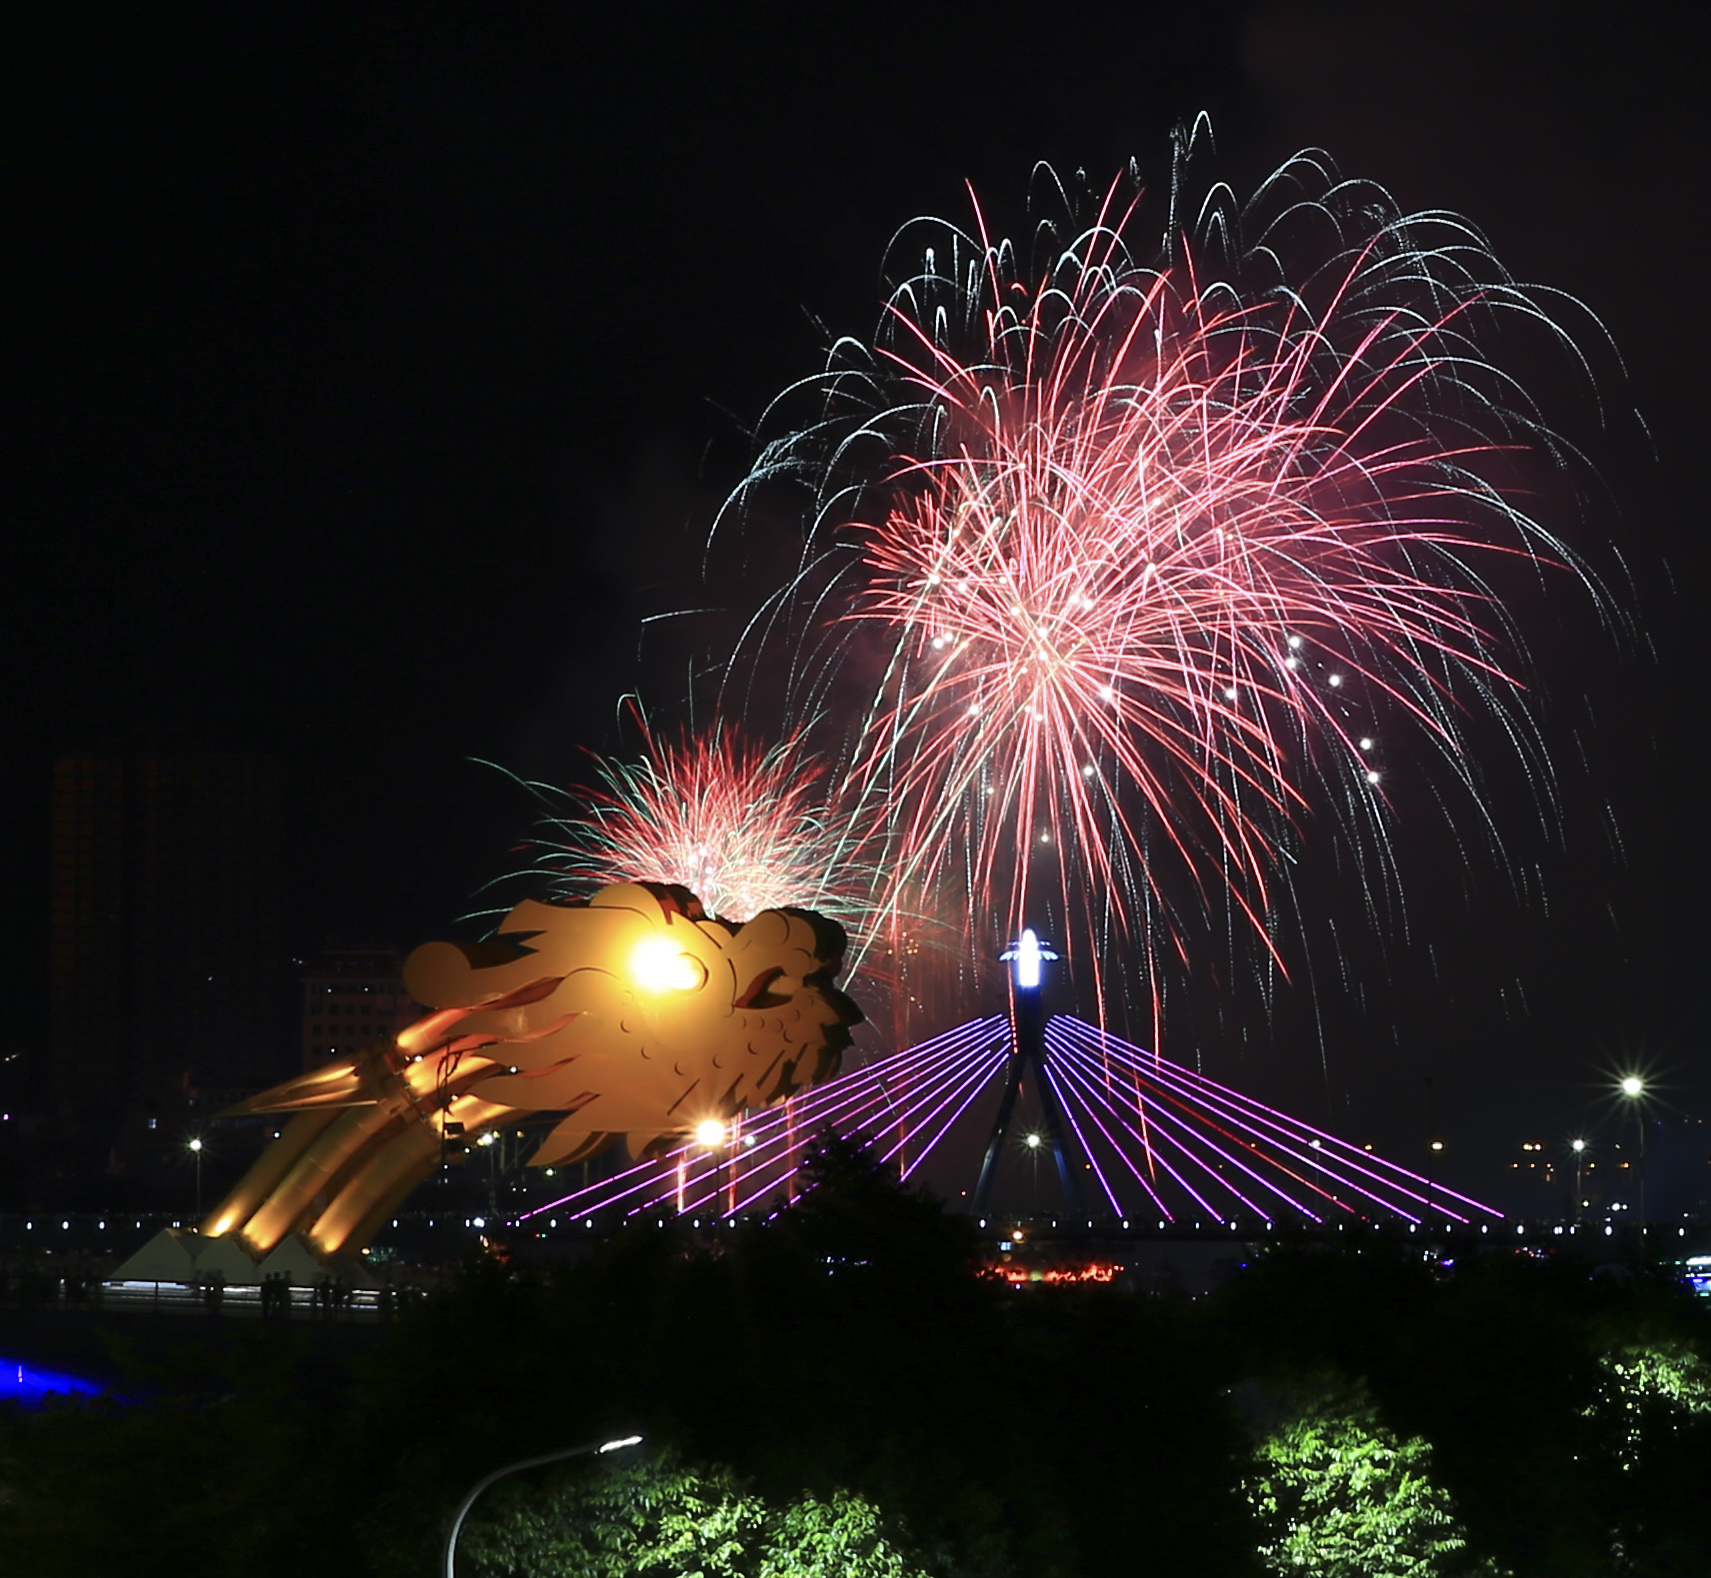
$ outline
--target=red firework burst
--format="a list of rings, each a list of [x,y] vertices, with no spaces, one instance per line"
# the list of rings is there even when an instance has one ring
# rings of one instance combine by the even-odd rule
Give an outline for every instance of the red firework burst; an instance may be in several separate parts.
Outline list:
[[[1120,896],[1105,912],[1122,925],[1131,895],[1168,912],[1155,861],[1169,847],[1203,887],[1225,889],[1270,945],[1277,860],[1313,781],[1331,778],[1360,819],[1380,824],[1382,785],[1370,733],[1374,715],[1411,717],[1466,776],[1460,718],[1471,702],[1503,708],[1513,699],[1518,642],[1488,579],[1500,557],[1565,566],[1573,560],[1502,484],[1505,449],[1557,447],[1509,381],[1477,353],[1479,334],[1508,312],[1567,342],[1530,294],[1509,282],[1461,220],[1399,214],[1375,188],[1339,182],[1312,160],[1285,168],[1291,201],[1249,249],[1239,245],[1242,216],[1213,207],[1195,238],[1173,232],[1158,267],[1134,263],[1111,194],[1094,225],[1030,274],[1011,242],[946,230],[948,247],[896,291],[872,353],[833,366],[821,419],[772,445],[757,475],[806,475],[844,552],[842,619],[882,630],[892,650],[852,756],[858,792],[885,807],[895,873],[928,886],[955,873],[971,904],[1019,925],[1030,904],[1034,856],[1049,845],[1062,852],[1053,886],[1067,913],[1090,912],[1089,888]],[[825,638],[808,674],[829,672],[841,653]]]
[[[572,792],[579,810],[546,821],[542,862],[567,891],[581,893],[617,880],[677,883],[696,893],[710,912],[745,921],[761,910],[791,905],[824,910],[858,932],[866,927],[872,902],[869,881],[847,830],[823,810],[824,769],[805,754],[795,737],[773,747],[756,746],[717,728],[707,734],[660,739],[637,712],[645,752],[638,763],[596,756],[598,786]]]

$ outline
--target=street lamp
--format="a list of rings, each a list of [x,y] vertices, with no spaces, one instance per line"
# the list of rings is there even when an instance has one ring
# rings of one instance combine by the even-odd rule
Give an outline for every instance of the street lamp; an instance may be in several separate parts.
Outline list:
[[[1442,1142],[1431,1138],[1436,1129],[1435,1114],[1435,1085],[1433,1076],[1423,1076],[1423,1083],[1425,1087],[1426,1125],[1429,1142],[1426,1173],[1426,1193],[1422,1226],[1430,1233],[1435,1177],[1435,1164],[1437,1156],[1442,1150]]]
[[[496,1134],[490,1130],[480,1136],[477,1144],[488,1149],[489,1160],[488,1213],[490,1219],[497,1219],[499,1215],[497,1193],[497,1170],[499,1163],[500,1151],[495,1148]]]
[[[716,1118],[709,1118],[697,1124],[694,1133],[695,1143],[709,1153],[709,1165],[716,1198],[726,1194],[730,1180],[729,1168],[732,1164],[732,1155],[725,1148],[732,1134],[725,1123]],[[722,1214],[715,1208],[715,1216]]]
[[[586,1454],[603,1454],[638,1444],[643,1440],[642,1435],[632,1435],[599,1443],[590,1443],[511,1463],[489,1473],[476,1483],[464,1497],[456,1510],[446,1537],[443,1550],[443,1578],[455,1578],[454,1559],[456,1542],[467,1514],[480,1494],[499,1479],[516,1472]]]
[[[1582,1138],[1577,1138],[1570,1143],[1575,1159],[1575,1172],[1574,1195],[1571,1205],[1571,1222],[1579,1223],[1583,1200],[1582,1185],[1583,1168],[1587,1142]]]
[[[1620,1079],[1619,1088],[1622,1096],[1633,1103],[1638,1137],[1638,1162],[1639,1170],[1638,1195],[1641,1241],[1644,1245],[1647,1223],[1645,1191],[1646,1187],[1646,1142],[1643,1099],[1647,1088],[1643,1079],[1634,1073]]]
[[[188,1143],[188,1148],[193,1155],[195,1164],[195,1212],[199,1225],[202,1212],[202,1161],[203,1141],[199,1136],[191,1139]]]

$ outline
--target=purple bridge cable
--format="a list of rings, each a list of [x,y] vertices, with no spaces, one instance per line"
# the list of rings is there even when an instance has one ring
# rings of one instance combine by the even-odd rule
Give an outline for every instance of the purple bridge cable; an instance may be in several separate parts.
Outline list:
[[[1326,1211],[1361,1216],[1363,1206],[1418,1224],[1423,1206],[1467,1224],[1451,1202],[1496,1219],[1502,1213],[1076,1018],[1055,1015],[1046,1023],[1044,1076],[1110,1209],[1123,1216],[1124,1173],[1138,1183],[1163,1224],[1179,1219],[1159,1188],[1178,1190],[1220,1225],[1243,1213],[1271,1224],[1280,1210],[1323,1225]],[[664,1209],[732,1214],[753,1209],[770,1196],[795,1193],[805,1149],[826,1129],[863,1136],[883,1162],[899,1161],[904,1178],[916,1175],[1006,1069],[1013,1031],[1008,1015],[975,1020],[841,1076],[732,1126],[732,1145],[718,1152],[691,1141],[519,1215],[519,1224],[547,1215],[641,1214]],[[1118,1175],[1108,1174],[1101,1153],[1120,1163]]]

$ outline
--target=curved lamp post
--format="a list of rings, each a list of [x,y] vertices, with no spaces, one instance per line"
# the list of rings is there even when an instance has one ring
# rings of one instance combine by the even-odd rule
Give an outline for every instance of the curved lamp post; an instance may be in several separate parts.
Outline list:
[[[454,1555],[456,1542],[467,1514],[482,1492],[498,1480],[515,1472],[586,1454],[603,1454],[640,1443],[643,1437],[638,1434],[597,1443],[589,1443],[507,1464],[487,1474],[470,1489],[457,1508],[446,1537],[443,1552],[443,1578],[455,1578]]]

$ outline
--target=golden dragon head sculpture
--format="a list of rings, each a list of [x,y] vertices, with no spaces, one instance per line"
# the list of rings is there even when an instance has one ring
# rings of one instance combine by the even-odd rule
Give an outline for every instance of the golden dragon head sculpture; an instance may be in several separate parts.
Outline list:
[[[632,1153],[704,1122],[767,1106],[836,1072],[858,1010],[830,983],[843,958],[844,934],[836,923],[804,911],[768,910],[741,926],[706,916],[688,890],[662,885],[619,884],[574,907],[525,902],[514,909],[491,944],[430,943],[416,950],[405,964],[405,984],[416,1000],[442,1011],[398,1037],[404,1049],[455,1027],[451,1053],[490,1059],[497,1065],[467,1087],[474,1096],[515,1109],[567,1113],[533,1159],[540,1165],[585,1149],[590,1135],[630,1134]]]
[[[264,1254],[296,1230],[325,1255],[359,1248],[440,1159],[448,1132],[466,1134],[535,1113],[563,1115],[530,1160],[535,1166],[577,1160],[624,1133],[635,1156],[674,1144],[711,1119],[724,1123],[835,1074],[861,1012],[833,984],[846,941],[840,925],[806,910],[769,910],[740,925],[709,917],[687,889],[661,884],[617,884],[581,904],[519,903],[490,942],[425,944],[405,962],[406,987],[431,1012],[388,1042],[268,1090],[232,1111],[299,1114],[202,1226],[204,1235],[236,1234],[253,1254]]]

